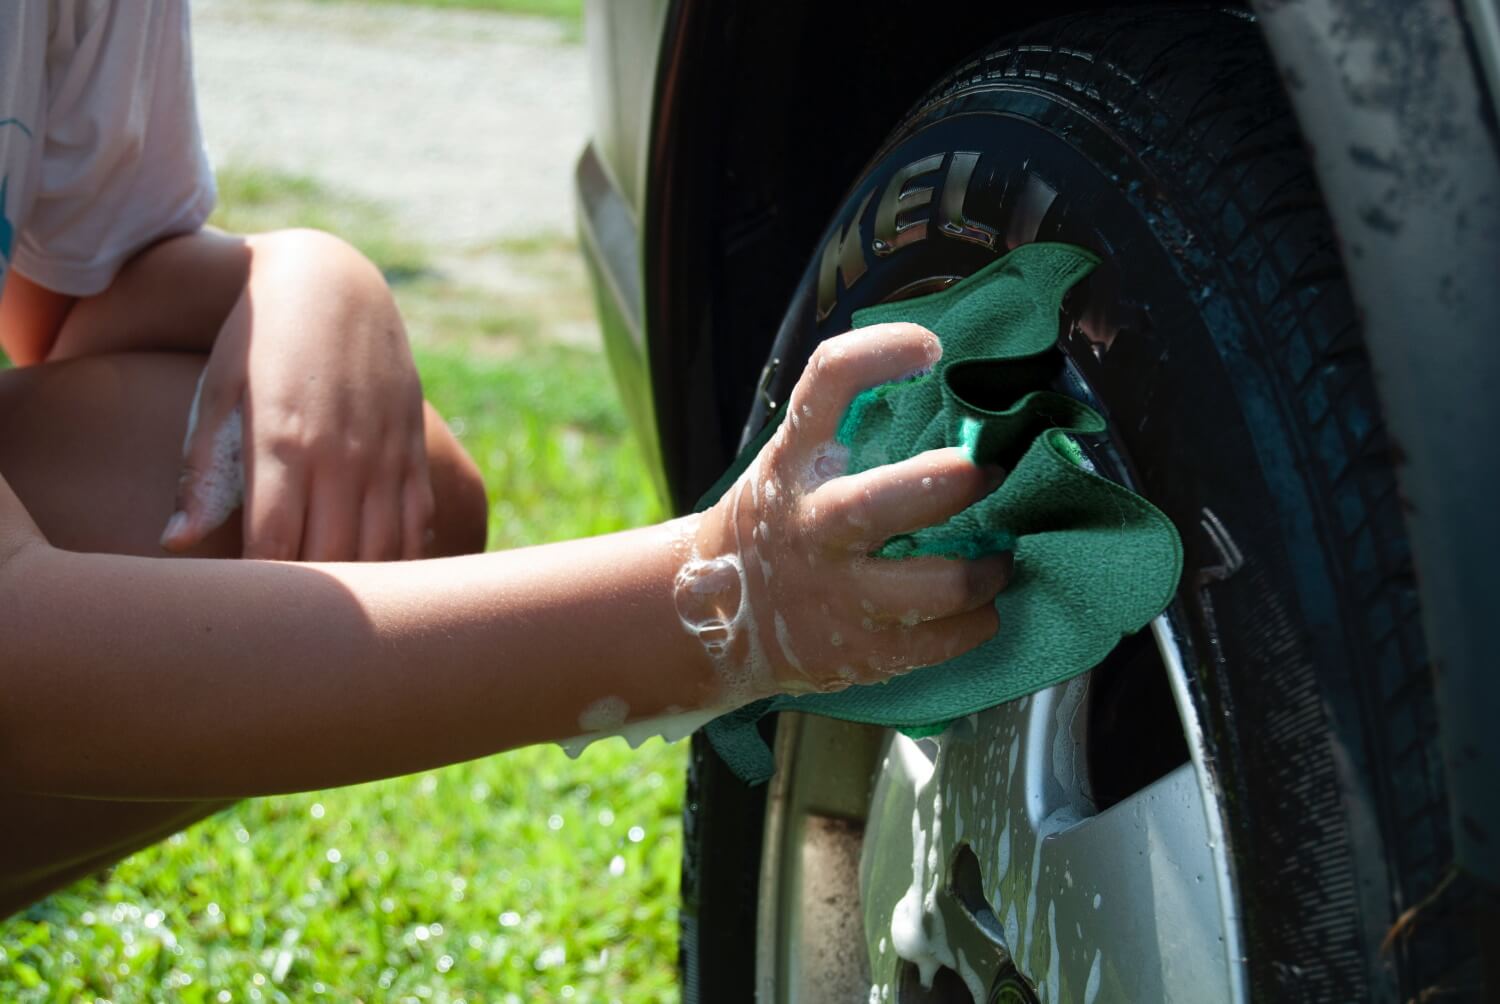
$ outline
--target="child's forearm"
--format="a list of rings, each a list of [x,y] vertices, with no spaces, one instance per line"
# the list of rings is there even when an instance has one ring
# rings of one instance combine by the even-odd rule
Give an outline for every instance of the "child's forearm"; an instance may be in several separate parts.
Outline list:
[[[1008,559],[872,559],[880,541],[946,520],[995,488],[998,472],[981,470],[962,449],[938,449],[883,467],[846,475],[847,453],[834,439],[840,418],[857,392],[931,365],[941,353],[935,335],[909,325],[885,325],[825,341],[786,405],[790,416],[719,502],[700,516],[618,535],[489,555],[383,565],[158,560],[62,552],[50,546],[0,477],[0,786],[51,794],[121,798],[215,798],[343,784],[397,774],[669,712],[746,701],[765,694],[839,689],[941,662],[982,644],[998,627],[994,598],[1010,575]]]
[[[683,543],[698,518],[589,540],[493,554],[401,565],[304,565],[215,561],[169,561],[67,553],[36,543],[0,564],[0,608],[10,623],[27,627],[4,640],[0,696],[0,785],[63,795],[121,798],[229,797],[352,783],[454,762],[525,744],[576,735],[626,709],[632,720],[721,701],[725,693],[698,641],[683,631],[671,597]]]

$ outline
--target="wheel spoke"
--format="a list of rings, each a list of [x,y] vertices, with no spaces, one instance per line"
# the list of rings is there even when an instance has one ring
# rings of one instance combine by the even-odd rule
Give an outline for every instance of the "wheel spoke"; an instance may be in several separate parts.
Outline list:
[[[926,752],[911,740],[894,735],[872,803],[860,872],[865,928],[875,982],[898,988],[909,963],[926,975],[941,967],[952,969],[980,1001],[998,978],[1018,970],[1034,982],[1043,1001],[1219,1000],[1229,998],[1219,883],[1201,788],[1193,765],[1185,764],[1105,811],[1094,814],[1081,761],[1089,679],[1083,678],[963,722]]]
[[[1092,1000],[1102,986],[1110,991],[1098,999],[1135,1000],[1210,1000],[1218,996],[1211,988],[1224,986],[1226,976],[1217,885],[1199,786],[1191,765],[1184,765],[1102,814],[1079,821],[1052,817],[1039,830],[1032,861],[1016,861],[1014,874],[996,890],[997,901],[1028,887],[1025,911],[1015,912],[997,902],[1010,942],[1025,959],[1023,967],[1051,991],[1049,1000]]]

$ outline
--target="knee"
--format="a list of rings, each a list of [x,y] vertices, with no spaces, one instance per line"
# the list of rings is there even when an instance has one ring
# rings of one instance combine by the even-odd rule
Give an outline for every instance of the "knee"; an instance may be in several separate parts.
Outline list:
[[[433,536],[427,554],[433,557],[483,552],[487,541],[488,513],[487,493],[479,468],[453,435],[442,418],[431,405],[426,404],[426,417],[428,465],[434,494]]]

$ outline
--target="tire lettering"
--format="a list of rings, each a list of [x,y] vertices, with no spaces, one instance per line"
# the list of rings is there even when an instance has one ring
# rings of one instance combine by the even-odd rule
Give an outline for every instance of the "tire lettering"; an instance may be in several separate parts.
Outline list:
[[[980,153],[961,151],[954,153],[944,182],[939,211],[939,230],[944,234],[953,238],[974,243],[991,250],[995,249],[999,237],[996,229],[968,218],[964,214],[964,206],[970,181],[980,157]]]
[[[952,154],[934,154],[909,163],[894,173],[883,189],[877,208],[870,248],[876,255],[884,257],[927,238],[930,213],[911,215],[932,204],[934,188],[911,183],[919,177],[937,172],[948,162],[936,216],[939,233],[993,250],[1000,244],[997,229],[967,217],[964,212],[968,191],[981,153],[961,150]],[[842,230],[836,227],[821,251],[819,271],[816,321],[821,322],[831,315],[837,303],[840,277],[847,292],[866,272],[869,264],[860,234],[862,221],[874,194],[868,191]]]
[[[841,232],[836,229],[823,249],[819,274],[817,320],[821,322],[832,313],[837,299],[837,275],[841,271],[845,290],[851,289],[868,268],[860,235],[861,221],[874,191],[865,196],[854,213],[847,227]]]
[[[931,204],[934,189],[928,186],[911,186],[912,179],[935,172],[941,168],[945,159],[945,154],[934,154],[904,166],[892,176],[885,189],[877,209],[872,249],[878,255],[883,256],[891,254],[903,247],[925,239],[927,232],[927,215],[913,219],[909,214]]]

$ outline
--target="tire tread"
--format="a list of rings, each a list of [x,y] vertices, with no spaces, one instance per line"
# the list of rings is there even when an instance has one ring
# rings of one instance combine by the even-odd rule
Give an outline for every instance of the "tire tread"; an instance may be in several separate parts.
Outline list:
[[[1303,142],[1257,30],[1241,12],[1176,9],[1067,17],[1035,28],[972,61],[918,102],[912,117],[929,113],[980,83],[997,80],[1046,79],[1129,139],[1185,203],[1201,210],[1195,233],[1219,235],[1215,251],[1230,284],[1264,309],[1260,357],[1293,391],[1284,397],[1307,448],[1305,471],[1326,504],[1321,520],[1347,604],[1362,621],[1348,636],[1358,665],[1387,667],[1373,687],[1359,682],[1368,761],[1379,778],[1396,911],[1417,902],[1441,881],[1450,846],[1430,677],[1398,487],[1371,369],[1360,335],[1342,262]],[[1332,1000],[1349,987],[1365,992],[1366,953],[1318,941],[1342,922],[1335,915],[1356,909],[1357,889],[1347,861],[1330,851],[1309,856],[1321,863],[1321,874],[1306,876],[1323,898],[1284,935],[1326,954],[1326,980],[1304,971],[1283,986],[1287,1000]],[[1401,998],[1411,998],[1467,963],[1464,946],[1436,924],[1397,944]],[[1279,739],[1313,748],[1326,730],[1320,694],[1309,676],[1274,729]],[[1212,61],[1184,58],[1202,50],[1216,53]],[[1227,212],[1239,226],[1219,225]]]

